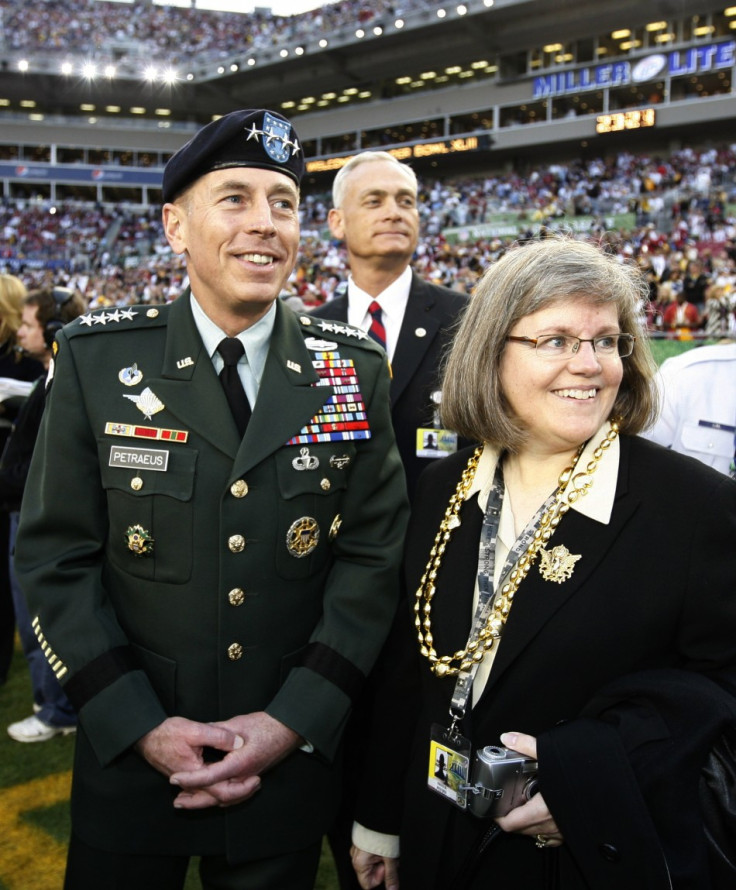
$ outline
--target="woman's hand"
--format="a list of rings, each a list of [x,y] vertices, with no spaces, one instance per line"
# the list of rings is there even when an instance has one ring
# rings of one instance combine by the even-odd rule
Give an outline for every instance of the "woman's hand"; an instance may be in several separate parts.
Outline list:
[[[564,838],[557,826],[541,794],[537,793],[527,802],[510,811],[507,815],[496,819],[497,824],[506,832],[515,832],[535,838],[539,848],[556,847],[564,844]],[[501,741],[506,747],[523,755],[537,759],[537,747],[535,737],[519,733],[512,732],[501,735]]]
[[[352,863],[358,882],[363,890],[370,890],[384,883],[386,890],[399,890],[398,869],[398,860],[369,853],[353,846],[351,850]]]

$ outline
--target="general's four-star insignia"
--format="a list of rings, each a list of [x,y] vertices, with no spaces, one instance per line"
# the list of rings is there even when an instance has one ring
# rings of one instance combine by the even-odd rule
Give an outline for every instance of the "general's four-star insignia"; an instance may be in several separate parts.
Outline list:
[[[132,309],[116,309],[113,311],[103,311],[85,314],[79,317],[80,325],[91,327],[97,325],[105,326],[108,322],[113,323],[117,323],[124,320],[132,320],[138,313]]]
[[[545,580],[560,583],[570,578],[574,570],[575,565],[582,555],[572,555],[564,545],[559,545],[548,551],[543,548],[539,550],[540,558],[539,572]]]

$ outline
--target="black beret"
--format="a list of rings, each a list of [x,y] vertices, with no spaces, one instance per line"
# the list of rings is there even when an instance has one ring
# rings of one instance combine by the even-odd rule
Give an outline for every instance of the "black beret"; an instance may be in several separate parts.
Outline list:
[[[209,171],[232,167],[253,167],[274,170],[290,177],[298,186],[304,173],[304,161],[300,143],[290,122],[278,113],[264,109],[247,109],[230,113],[204,127],[169,159],[164,169],[162,190],[164,203],[172,201],[187,187]]]

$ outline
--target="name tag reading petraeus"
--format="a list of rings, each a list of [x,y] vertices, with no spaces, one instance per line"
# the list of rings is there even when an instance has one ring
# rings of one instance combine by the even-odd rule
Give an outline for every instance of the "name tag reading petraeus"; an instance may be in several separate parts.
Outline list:
[[[158,449],[137,448],[112,445],[110,451],[109,466],[114,467],[155,470],[163,472],[167,470],[169,454],[168,450]]]

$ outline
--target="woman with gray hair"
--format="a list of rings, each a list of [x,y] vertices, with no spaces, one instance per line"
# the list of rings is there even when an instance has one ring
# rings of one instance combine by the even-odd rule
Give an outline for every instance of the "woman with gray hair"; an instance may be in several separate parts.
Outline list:
[[[434,463],[421,477],[406,546],[405,573],[407,594],[381,663],[376,729],[354,832],[353,862],[362,887],[412,890],[633,888],[691,890],[734,886],[726,855],[715,854],[700,812],[700,772],[714,743],[736,719],[736,547],[736,484],[725,476],[638,437],[656,416],[655,367],[642,325],[641,306],[648,290],[638,271],[588,242],[552,237],[512,249],[486,271],[472,298],[446,363],[442,391],[442,424],[481,444]]]

